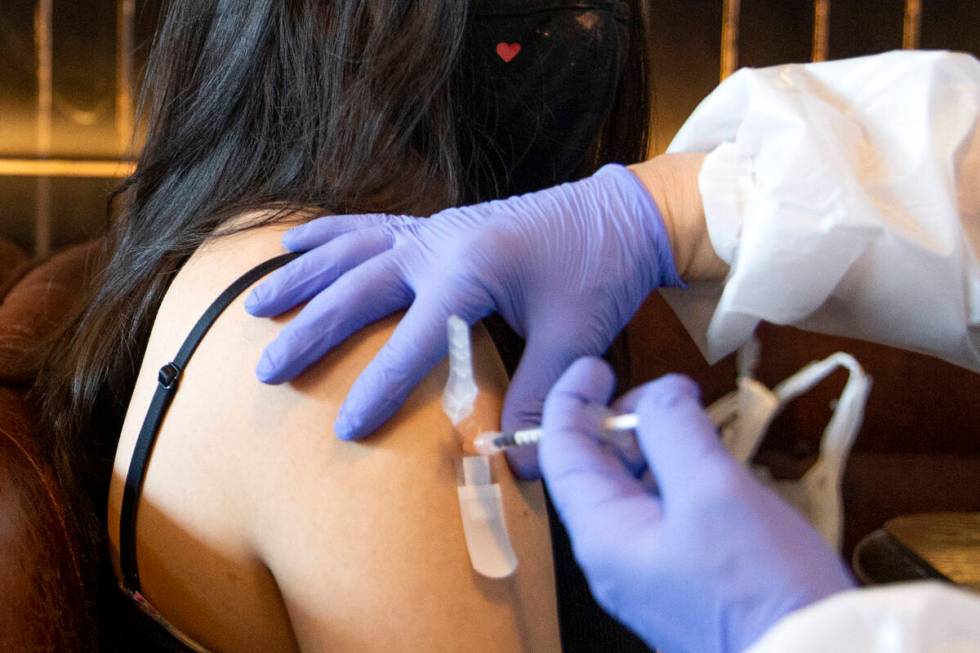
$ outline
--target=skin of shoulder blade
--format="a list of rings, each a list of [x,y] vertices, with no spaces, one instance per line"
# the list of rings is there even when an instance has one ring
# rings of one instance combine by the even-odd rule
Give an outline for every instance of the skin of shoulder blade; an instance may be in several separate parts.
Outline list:
[[[423,381],[400,412],[378,434],[360,443],[336,440],[331,426],[350,385],[390,335],[400,315],[383,320],[345,343],[292,383],[269,387],[255,380],[254,368],[262,349],[291,315],[274,320],[252,319],[243,309],[245,291],[218,319],[181,375],[179,389],[158,433],[139,506],[137,553],[145,596],[170,622],[203,645],[219,651],[559,651],[559,641],[551,550],[543,492],[538,483],[516,483],[502,458],[494,461],[494,475],[502,487],[509,532],[520,562],[515,576],[505,580],[484,579],[470,569],[456,495],[459,442],[439,403],[448,368],[442,363]],[[108,506],[113,561],[118,572],[118,528],[122,489],[137,434],[153,393],[159,368],[171,360],[197,319],[223,290],[252,266],[282,253],[280,239],[284,226],[274,225],[215,239],[196,252],[174,280],[157,315],[118,446]],[[481,428],[497,428],[507,378],[486,331],[478,327],[474,331],[474,363],[481,392],[474,415]]]

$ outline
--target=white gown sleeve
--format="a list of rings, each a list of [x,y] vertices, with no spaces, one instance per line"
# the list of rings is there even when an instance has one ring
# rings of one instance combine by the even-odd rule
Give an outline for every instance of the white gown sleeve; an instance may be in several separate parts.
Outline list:
[[[968,55],[936,51],[903,51],[850,60],[739,71],[705,99],[678,133],[669,150],[709,152],[699,179],[710,237],[715,250],[731,267],[725,283],[695,285],[687,291],[669,290],[663,293],[711,363],[736,349],[748,338],[761,320],[865,339],[929,353],[980,372],[980,62]]]
[[[854,590],[836,595],[788,615],[773,625],[746,653],[822,653],[829,651],[844,653],[963,653],[980,651],[980,596],[937,582],[917,582],[877,588]]]

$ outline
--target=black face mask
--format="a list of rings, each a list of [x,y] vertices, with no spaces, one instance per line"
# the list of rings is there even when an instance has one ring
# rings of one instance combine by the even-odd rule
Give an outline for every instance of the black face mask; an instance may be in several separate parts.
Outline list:
[[[488,0],[475,2],[463,56],[464,73],[460,95],[463,100],[463,155],[476,167],[471,176],[478,200],[507,196],[547,187],[576,178],[612,107],[628,47],[629,6],[625,1],[519,0]]]

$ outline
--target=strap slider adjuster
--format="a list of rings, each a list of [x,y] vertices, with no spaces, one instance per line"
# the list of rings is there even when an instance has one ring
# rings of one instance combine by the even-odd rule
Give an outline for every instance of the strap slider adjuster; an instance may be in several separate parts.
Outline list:
[[[161,368],[158,375],[158,381],[161,386],[166,389],[170,389],[176,382],[182,370],[174,362],[170,362]]]

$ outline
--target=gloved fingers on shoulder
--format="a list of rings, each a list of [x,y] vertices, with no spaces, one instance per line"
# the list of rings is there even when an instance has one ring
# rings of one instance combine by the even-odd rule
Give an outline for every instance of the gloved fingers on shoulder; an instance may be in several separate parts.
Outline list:
[[[399,226],[413,222],[418,218],[412,216],[372,213],[321,217],[286,231],[282,237],[283,246],[290,251],[297,252],[305,251],[323,244],[339,236],[352,231],[385,226]]]
[[[364,326],[380,319],[411,303],[412,292],[395,274],[389,255],[382,255],[371,260],[349,272],[317,295],[291,320],[282,329],[276,339],[265,348],[256,370],[259,380],[265,383],[283,383],[294,378],[336,346]]]
[[[508,202],[507,198],[463,206],[446,208],[429,216],[428,220],[438,221],[442,220],[461,221],[475,225],[480,224],[487,225],[491,218],[499,214]]]
[[[446,354],[448,346],[446,324],[450,315],[457,314],[470,325],[482,317],[478,309],[450,301],[429,291],[419,295],[402,318],[390,337],[354,383],[340,411],[335,430],[341,439],[357,439],[370,433],[387,420],[402,404],[412,390]]]
[[[254,316],[263,317],[278,315],[291,309],[322,291],[350,270],[390,249],[394,241],[392,234],[384,228],[374,228],[345,233],[341,236],[305,253],[276,271],[255,287],[246,300],[246,310]]]

